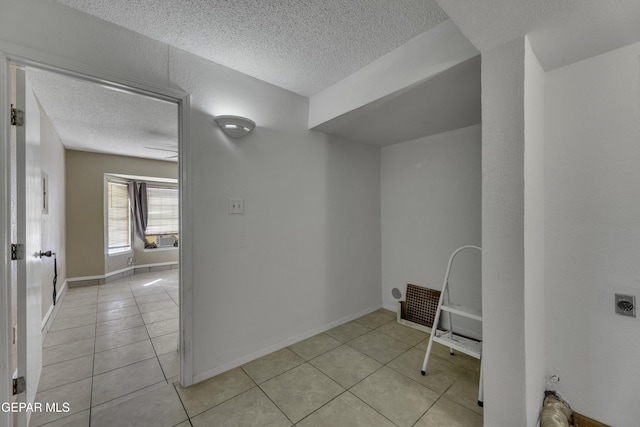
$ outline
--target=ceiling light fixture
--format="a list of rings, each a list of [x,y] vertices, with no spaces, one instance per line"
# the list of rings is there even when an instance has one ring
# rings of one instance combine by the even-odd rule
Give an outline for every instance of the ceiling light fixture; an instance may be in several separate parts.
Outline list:
[[[224,115],[213,118],[224,133],[233,138],[241,138],[246,136],[255,128],[256,124],[250,119],[238,116],[228,115]]]

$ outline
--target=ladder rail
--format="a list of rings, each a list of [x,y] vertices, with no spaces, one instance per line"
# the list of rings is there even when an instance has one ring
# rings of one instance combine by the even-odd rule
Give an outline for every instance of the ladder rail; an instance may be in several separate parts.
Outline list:
[[[475,249],[481,252],[482,250],[479,246],[473,245],[465,245],[455,250],[451,255],[448,262],[447,268],[443,285],[443,294],[446,290],[446,304],[450,304],[449,285],[449,279],[454,260],[457,255],[464,250],[469,249]],[[450,334],[453,334],[453,328],[451,312],[446,311],[447,315],[447,319],[449,326],[450,330]],[[450,348],[450,354],[454,355],[453,348]],[[426,362],[423,371],[427,372],[426,371]],[[440,306],[437,308],[440,309]],[[436,327],[437,330],[437,324]]]
[[[432,330],[426,352],[421,371],[422,375],[426,375],[428,360],[433,346],[434,338],[437,333],[437,329],[442,311],[442,306],[446,299],[446,304],[450,304],[449,291],[449,278],[454,259],[462,251],[468,249],[474,249],[482,252],[482,250],[479,246],[471,245],[465,245],[455,250],[451,255],[449,259],[442,287],[442,291],[439,299]],[[481,369],[479,390],[478,397],[478,403],[481,407],[483,404],[483,393],[482,370],[482,358],[480,358],[481,362]],[[449,330],[444,332],[449,334],[450,338],[453,337],[453,327],[451,313],[450,311],[446,310]],[[453,348],[450,347],[450,354],[453,354]]]
[[[475,249],[481,252],[482,250],[479,246],[471,245],[467,245],[460,247],[453,252],[449,258],[442,289],[443,289],[442,293],[446,293],[446,301],[443,302],[450,305],[449,284],[449,279],[454,260],[457,255],[464,250],[469,249]],[[447,311],[447,318],[449,326],[452,331],[452,322],[451,313]],[[438,309],[440,309],[440,304],[444,301],[439,301],[439,305]]]
[[[427,367],[428,357],[431,351],[433,343],[433,338],[437,330],[438,325],[440,316],[442,310],[441,309],[445,295],[444,289],[446,289],[446,278],[445,283],[443,290],[440,295],[436,312],[428,345],[424,361],[422,367],[422,375],[425,375]]]
[[[443,305],[447,305],[451,303],[450,299],[449,288],[448,277],[449,273],[449,269],[448,269],[445,280],[446,280],[445,288],[443,289],[446,289],[446,297],[444,302],[443,300]],[[452,313],[448,311],[444,311],[446,312],[448,324],[450,329],[449,334],[451,336],[453,332],[452,315]],[[450,354],[452,355],[454,354],[454,350],[451,346],[450,349]],[[438,307],[442,312],[442,305]],[[437,329],[437,324],[435,329],[436,331]],[[426,367],[425,370],[426,372]]]

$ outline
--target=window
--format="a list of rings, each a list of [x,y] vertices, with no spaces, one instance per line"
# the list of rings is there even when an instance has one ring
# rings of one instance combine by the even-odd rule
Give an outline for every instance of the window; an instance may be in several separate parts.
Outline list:
[[[145,233],[147,235],[177,234],[179,231],[179,207],[178,188],[147,186],[147,207],[148,215]]]
[[[108,253],[110,254],[127,251],[131,250],[131,229],[130,210],[128,190],[128,184],[114,181],[107,181],[107,206],[108,236]]]

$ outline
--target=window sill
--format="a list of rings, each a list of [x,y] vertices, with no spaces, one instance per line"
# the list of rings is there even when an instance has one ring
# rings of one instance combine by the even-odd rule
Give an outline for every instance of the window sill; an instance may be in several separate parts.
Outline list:
[[[178,247],[162,247],[160,248],[144,249],[144,252],[147,253],[159,252],[164,251],[168,251],[177,250],[180,248]]]
[[[132,249],[131,248],[123,250],[109,252],[106,254],[110,257],[119,256],[130,254],[129,255],[133,253]]]

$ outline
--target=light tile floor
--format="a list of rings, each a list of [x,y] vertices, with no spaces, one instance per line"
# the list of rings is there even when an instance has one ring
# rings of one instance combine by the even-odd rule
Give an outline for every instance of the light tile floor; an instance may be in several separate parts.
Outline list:
[[[178,308],[177,270],[134,275],[107,285],[69,289],[44,343],[44,365],[36,402],[69,402],[70,413],[35,413],[30,426],[234,426],[423,426],[470,427],[482,425],[482,409],[476,404],[480,362],[463,354],[449,355],[448,349],[436,344],[426,376],[419,374],[428,338],[427,334],[398,324],[392,311],[380,310],[187,388],[179,387],[177,346]]]

